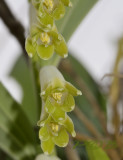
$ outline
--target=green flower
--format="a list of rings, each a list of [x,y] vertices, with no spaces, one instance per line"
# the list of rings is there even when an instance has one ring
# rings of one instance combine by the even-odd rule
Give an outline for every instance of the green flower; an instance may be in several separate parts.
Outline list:
[[[30,36],[26,39],[25,47],[28,54],[31,58],[35,58],[33,57],[37,56],[44,60],[47,60],[52,57],[53,53],[55,52],[61,56],[62,57],[67,57],[68,53],[68,51],[66,43],[62,35],[57,32],[56,28],[53,29],[55,30],[49,31],[46,29],[39,27],[41,26],[36,25],[32,27]]]
[[[71,6],[71,4],[70,0],[33,0],[32,2],[36,9],[37,9],[37,13],[38,17],[39,18],[41,23],[44,25],[48,26],[49,24],[50,28],[53,24],[53,21],[56,20],[60,19],[61,18],[65,15],[65,6]]]
[[[39,138],[41,141],[41,147],[44,152],[45,153],[47,154],[51,154],[54,150],[54,146],[56,145],[60,147],[66,147],[69,141],[69,136],[67,132],[68,131],[74,138],[76,135],[76,134],[74,130],[74,126],[72,120],[68,117],[70,116],[66,116],[66,119],[60,123],[57,122],[50,116],[44,120],[40,120],[37,125],[41,127],[39,131]]]
[[[65,80],[61,73],[60,73],[56,67],[52,66],[46,66],[41,70],[40,74],[41,90],[42,90],[41,93],[42,98],[45,103],[44,108],[46,112],[52,116],[55,121],[60,122],[66,119],[66,112],[71,112],[74,108],[75,106],[75,102],[73,96],[81,95],[81,91],[77,90],[73,85],[66,81]]]

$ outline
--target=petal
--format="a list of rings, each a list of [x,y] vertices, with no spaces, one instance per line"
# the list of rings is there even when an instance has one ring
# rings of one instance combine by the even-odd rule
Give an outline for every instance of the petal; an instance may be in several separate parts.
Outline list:
[[[73,96],[71,94],[67,94],[66,98],[65,96],[65,100],[63,104],[62,106],[61,104],[61,108],[66,112],[71,112],[75,107],[75,102]]]
[[[66,147],[69,141],[69,136],[67,132],[66,133],[66,129],[63,128],[59,131],[58,136],[54,136],[53,139],[53,141],[57,146],[62,147]]]
[[[54,79],[51,84],[52,84],[52,88],[55,89],[60,88],[64,88],[64,84],[62,76],[61,78],[56,78],[58,77],[54,78]]]
[[[36,49],[35,45],[33,45],[31,37],[30,36],[26,39],[25,46],[26,52],[27,52],[30,58],[32,58],[36,53]]]
[[[53,14],[52,14],[54,19],[58,20],[58,19],[62,18],[65,14],[65,8],[63,3],[59,2],[59,3],[53,12]]]
[[[33,25],[30,29],[31,37],[35,37],[34,36],[41,32],[40,26],[39,26],[36,24],[37,25]]]
[[[66,114],[63,110],[62,111],[60,107],[56,107],[55,111],[53,111],[55,112],[51,114],[53,115],[51,115],[53,119],[57,122],[61,122],[61,121],[65,120],[66,116]]]
[[[55,110],[55,106],[51,103],[50,98],[49,96],[47,99],[44,107],[46,112],[50,114],[52,114]]]
[[[70,7],[72,6],[72,2],[71,4],[70,0],[61,0],[64,5]]]
[[[42,127],[39,131],[39,138],[40,140],[44,141],[48,140],[50,136],[48,130],[47,126]]]
[[[65,82],[65,86],[66,88],[69,92],[71,94],[74,96],[82,95],[82,92],[74,87],[71,83],[67,82]]]
[[[63,37],[62,37],[59,33],[58,38],[54,43],[55,47],[55,52],[61,56],[61,57],[66,58],[68,55],[68,49],[65,41]]]
[[[75,130],[74,129],[74,125],[70,117],[68,116],[67,116],[65,121],[61,122],[61,126],[62,124],[70,134],[74,137],[76,136]]]
[[[39,8],[38,15],[38,20],[43,26],[49,28],[50,30],[53,26],[54,22],[53,17],[52,17],[48,14],[45,12],[40,9],[42,8]]]
[[[43,126],[49,122],[50,122],[52,117],[48,115],[47,114],[46,118],[42,118],[44,119],[38,121],[37,123],[37,127],[38,126],[42,127]]]
[[[41,147],[44,153],[47,154],[51,154],[54,150],[54,143],[50,137],[47,141],[41,141]]]
[[[52,56],[54,52],[54,46],[52,45],[47,46],[47,47],[43,45],[37,45],[37,52],[40,58],[46,60],[50,59]]]

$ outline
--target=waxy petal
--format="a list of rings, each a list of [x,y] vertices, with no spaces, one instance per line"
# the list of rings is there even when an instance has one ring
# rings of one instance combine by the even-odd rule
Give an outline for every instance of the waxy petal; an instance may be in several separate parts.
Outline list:
[[[45,46],[43,45],[37,45],[37,52],[39,57],[44,60],[47,60],[51,58],[54,52],[54,46],[52,45]]]
[[[54,141],[53,143],[52,138],[50,138],[46,141],[41,141],[41,147],[44,153],[47,154],[51,154],[53,152],[54,148]]]
[[[75,107],[75,102],[73,96],[71,94],[67,94],[66,98],[65,96],[65,100],[63,104],[64,105],[61,105],[62,110],[64,110],[66,112],[71,112]]]
[[[74,129],[74,125],[70,117],[68,116],[67,116],[65,121],[61,122],[61,126],[62,124],[70,134],[74,137],[76,136],[75,130]]]
[[[48,130],[47,126],[42,127],[39,131],[39,138],[40,140],[44,141],[48,140],[50,136]]]
[[[30,58],[34,57],[34,56],[36,53],[36,47],[33,45],[31,37],[30,36],[26,39],[25,48]]]
[[[60,122],[66,119],[66,114],[60,107],[56,107],[56,108],[54,112],[55,113],[51,113],[53,114],[51,115],[53,119],[57,122]]]
[[[54,21],[53,17],[48,14],[48,13],[43,10],[42,5],[41,3],[38,11],[38,20],[39,20],[41,24],[50,29],[53,27]]]
[[[38,124],[36,125],[41,127],[50,122],[52,117],[47,114],[46,115],[43,119],[38,121],[37,123]]]
[[[82,92],[76,88],[70,83],[69,82],[65,82],[65,87],[68,91],[68,92],[74,96],[82,95]]]
[[[69,1],[71,0],[61,0],[64,5],[68,7],[71,7],[72,5],[73,4]]]
[[[53,139],[53,141],[57,146],[62,147],[66,147],[69,141],[69,136],[67,132],[66,133],[66,128],[65,130],[64,128],[60,130],[58,134],[58,136],[54,136]]]
[[[64,39],[62,36],[62,35],[59,34],[58,39],[54,42],[55,48],[55,52],[61,56],[61,57],[66,58],[68,55],[68,48]]]
[[[57,20],[61,18],[65,15],[65,8],[63,4],[64,3],[59,2],[59,3],[53,12],[52,15],[55,20]]]
[[[46,112],[50,114],[51,114],[55,111],[55,107],[51,102],[50,97],[47,98],[47,99],[44,107]]]

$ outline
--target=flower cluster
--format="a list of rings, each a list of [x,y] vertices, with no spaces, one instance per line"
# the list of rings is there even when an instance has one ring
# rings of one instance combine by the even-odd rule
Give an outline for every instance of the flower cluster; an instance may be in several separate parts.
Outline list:
[[[50,154],[52,153],[54,149],[54,145],[56,145],[60,147],[64,147],[68,144],[69,138],[67,131],[68,132],[75,138],[76,134],[74,130],[74,126],[72,121],[68,115],[67,116],[67,112],[71,112],[74,108],[75,104],[73,96],[81,95],[81,91],[78,90],[72,85],[68,82],[66,82],[64,78],[60,72],[58,71],[56,67],[52,66],[46,66],[41,70],[40,74],[41,90],[41,94],[43,102],[42,112],[41,115],[41,119],[38,123],[38,124],[41,128],[39,132],[39,137],[41,141],[41,146],[44,152]],[[50,68],[50,72],[49,74],[49,70]]]
[[[63,37],[58,31],[55,25],[55,20],[57,20],[63,17],[65,13],[65,6],[71,6],[71,2],[68,0],[32,0],[32,3],[36,9],[37,13],[37,20],[36,24],[33,25],[30,31],[30,35],[27,37],[25,47],[27,52],[30,57],[36,60],[40,58],[44,60],[47,60],[51,58],[54,52],[64,58],[67,57],[68,53],[68,51],[66,43]]]

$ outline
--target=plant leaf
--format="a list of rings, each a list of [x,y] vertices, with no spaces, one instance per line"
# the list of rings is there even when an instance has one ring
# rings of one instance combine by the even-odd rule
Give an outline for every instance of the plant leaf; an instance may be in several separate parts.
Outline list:
[[[36,125],[40,111],[39,112],[37,97],[41,98],[40,97],[38,94],[38,92],[39,92],[40,95],[40,91],[38,91],[37,90],[35,87],[36,86],[32,69],[30,64],[27,65],[25,60],[23,56],[19,57],[19,58],[14,66],[14,67],[11,72],[10,75],[11,76],[21,85],[23,91],[22,108],[25,113],[27,116],[32,125]]]
[[[0,148],[5,152],[11,156],[14,160],[23,160],[28,157],[29,160],[33,159],[32,158],[32,156],[34,156],[36,152],[35,148],[36,144],[35,134],[34,133],[30,123],[28,120],[28,119],[23,112],[21,108],[13,99],[1,83],[0,84]]]
[[[97,146],[99,145],[95,143],[97,142],[91,141],[90,142],[86,144],[86,149],[88,153],[89,159],[90,160],[110,160],[106,153],[105,151],[104,153],[104,151],[101,147]]]

